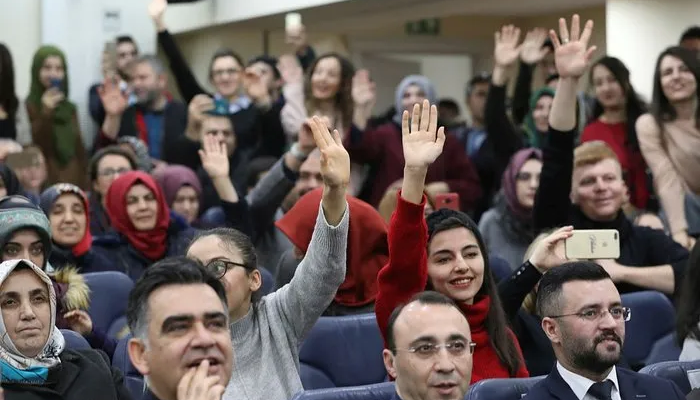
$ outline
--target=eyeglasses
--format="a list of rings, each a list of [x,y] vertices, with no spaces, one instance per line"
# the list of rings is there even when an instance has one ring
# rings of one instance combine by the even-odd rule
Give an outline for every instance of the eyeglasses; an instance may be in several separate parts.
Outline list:
[[[229,270],[235,267],[241,267],[247,270],[247,265],[243,263],[239,263],[226,260],[214,260],[207,264],[204,268],[208,271],[218,279],[222,278],[226,273]]]
[[[216,70],[212,71],[212,76],[215,77],[220,77],[224,75],[232,75],[237,74],[241,71],[240,70],[235,68],[229,68],[231,69],[226,69]]]
[[[426,343],[411,347],[407,349],[394,349],[397,351],[404,351],[415,354],[423,358],[431,358],[438,354],[441,349],[445,348],[450,355],[455,356],[462,356],[468,353],[472,355],[477,344],[468,340],[454,340],[442,344],[430,343]]]
[[[120,174],[120,175],[131,171],[131,169],[127,168],[120,168],[116,169],[112,168],[107,168],[105,169],[100,171],[97,173],[101,176],[107,177],[115,175]]]
[[[559,315],[549,316],[549,318],[559,318],[571,316],[576,316],[582,319],[589,321],[596,321],[602,319],[605,313],[609,313],[615,320],[620,320],[629,321],[631,318],[631,309],[627,307],[623,307],[613,307],[608,310],[602,309],[590,309],[586,310],[576,313]]]

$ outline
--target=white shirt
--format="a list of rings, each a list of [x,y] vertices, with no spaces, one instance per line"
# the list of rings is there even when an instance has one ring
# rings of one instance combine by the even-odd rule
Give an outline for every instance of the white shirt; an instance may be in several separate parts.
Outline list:
[[[599,400],[588,394],[588,391],[595,382],[587,378],[569,371],[558,362],[556,366],[559,373],[564,380],[569,386],[579,400]],[[613,400],[622,400],[620,394],[618,381],[615,367],[613,367],[608,375],[604,380],[610,379],[613,383],[613,387],[611,396]]]

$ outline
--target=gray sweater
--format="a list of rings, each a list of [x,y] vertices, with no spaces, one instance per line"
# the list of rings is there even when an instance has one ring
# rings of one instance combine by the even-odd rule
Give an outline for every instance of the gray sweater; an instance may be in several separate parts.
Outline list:
[[[299,346],[304,337],[331,302],[346,274],[346,255],[349,220],[348,206],[338,227],[333,227],[328,224],[320,206],[312,239],[307,252],[291,282],[264,298],[241,319],[232,323],[230,327],[233,345],[233,373],[222,399],[229,400],[288,400],[303,389],[299,374]]]

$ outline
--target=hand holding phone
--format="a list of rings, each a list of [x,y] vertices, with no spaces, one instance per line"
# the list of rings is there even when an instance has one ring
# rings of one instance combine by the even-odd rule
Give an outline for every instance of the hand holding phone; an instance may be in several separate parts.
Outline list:
[[[572,231],[572,236],[567,239],[565,243],[565,251],[567,259],[593,260],[602,259],[616,259],[620,257],[620,248],[619,231],[612,229],[606,230],[576,230]]]
[[[449,209],[457,211],[461,211],[460,208],[460,199],[458,193],[439,193],[434,196],[435,200],[435,210],[444,209]]]
[[[63,91],[63,80],[59,78],[51,78],[50,81],[50,88],[53,88]]]

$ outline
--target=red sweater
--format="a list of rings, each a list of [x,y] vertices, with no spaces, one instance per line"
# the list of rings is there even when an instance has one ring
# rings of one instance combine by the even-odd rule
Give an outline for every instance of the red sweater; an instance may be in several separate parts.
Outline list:
[[[403,178],[404,159],[400,127],[392,122],[364,132],[352,131],[347,137],[344,144],[353,162],[361,164],[369,164],[372,168],[373,175],[368,179],[371,183],[370,204],[377,207],[387,189],[393,183]],[[482,193],[479,177],[474,166],[466,155],[464,147],[457,138],[448,134],[446,138],[443,153],[429,166],[426,178],[426,183],[439,182],[446,182],[451,192],[459,193],[462,211],[469,211],[473,210]]]
[[[596,140],[604,141],[616,154],[621,165],[627,186],[630,192],[630,201],[636,208],[645,209],[650,196],[647,184],[646,164],[640,150],[634,151],[627,146],[627,124],[624,122],[613,124],[605,123],[599,120],[596,120],[587,125],[584,130],[581,137],[581,143]]]
[[[421,205],[417,205],[404,201],[399,194],[397,208],[391,219],[388,238],[389,248],[389,263],[383,267],[378,276],[379,291],[376,298],[375,309],[376,318],[386,346],[386,331],[389,318],[394,309],[401,304],[405,303],[416,294],[424,290],[428,281],[427,254],[427,228],[423,212],[425,196]],[[486,296],[478,296],[473,305],[459,304],[469,323],[473,340],[476,344],[473,359],[473,369],[471,383],[490,378],[510,378],[507,368],[500,361],[495,351],[490,344],[485,322],[490,305],[490,298]],[[520,367],[515,377],[529,377],[517,339],[510,329],[509,334],[512,338],[520,354]]]

